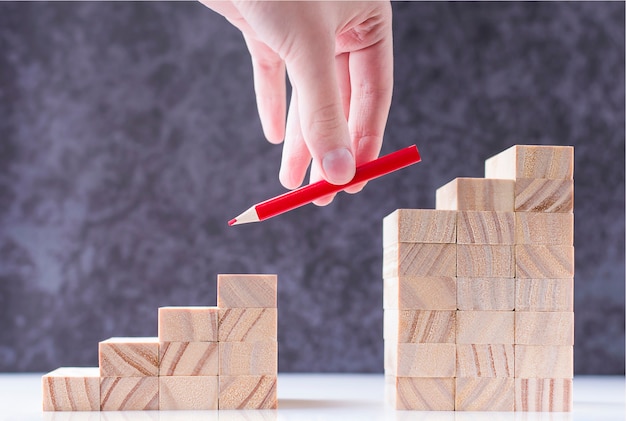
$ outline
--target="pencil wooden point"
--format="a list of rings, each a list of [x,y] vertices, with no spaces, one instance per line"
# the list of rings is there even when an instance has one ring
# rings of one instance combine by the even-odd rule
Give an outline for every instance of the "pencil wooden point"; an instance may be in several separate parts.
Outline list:
[[[248,209],[235,218],[229,221],[229,226],[244,224],[248,223],[259,222],[260,220],[256,211],[255,206]]]

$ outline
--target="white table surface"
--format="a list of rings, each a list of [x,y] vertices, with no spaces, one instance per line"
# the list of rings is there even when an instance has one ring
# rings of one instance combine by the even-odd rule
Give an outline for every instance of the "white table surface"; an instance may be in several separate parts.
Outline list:
[[[384,376],[377,374],[280,374],[278,380],[279,409],[275,411],[136,411],[112,412],[42,412],[41,407],[41,374],[0,374],[0,421],[34,420],[73,421],[260,421],[286,420],[311,421],[387,420],[402,421],[477,421],[481,420],[508,421],[555,421],[574,420],[578,421],[625,420],[625,380],[623,376],[577,376],[574,380],[574,411],[570,413],[551,413],[435,412],[397,411],[384,404]]]

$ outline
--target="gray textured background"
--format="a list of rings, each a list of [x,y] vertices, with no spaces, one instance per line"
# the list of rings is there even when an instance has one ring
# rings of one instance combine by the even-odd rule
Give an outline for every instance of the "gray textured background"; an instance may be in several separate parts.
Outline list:
[[[279,274],[280,371],[383,371],[382,323],[381,219],[398,207],[432,208],[435,188],[458,176],[483,176],[483,160],[517,142],[575,145],[576,344],[575,373],[624,373],[624,3],[394,3],[395,89],[383,154],[417,142],[423,156],[423,163],[371,183],[357,196],[340,195],[329,208],[306,207],[260,224],[228,228],[225,222],[254,203],[282,192],[277,177],[281,149],[264,142],[255,107],[249,58],[240,34],[220,17],[197,3],[1,3],[0,8],[0,371],[44,371],[63,365],[97,365],[97,342],[111,336],[156,336],[157,307],[165,305],[215,305],[216,273],[258,272]]]

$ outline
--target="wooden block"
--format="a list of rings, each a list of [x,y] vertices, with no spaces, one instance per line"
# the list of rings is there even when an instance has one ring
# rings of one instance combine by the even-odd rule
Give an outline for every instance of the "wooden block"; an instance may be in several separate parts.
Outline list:
[[[532,212],[515,212],[515,244],[535,244],[558,245],[573,245],[574,221],[574,215],[571,213],[554,213]]]
[[[516,278],[532,279],[567,278],[572,278],[574,274],[574,247],[561,245],[515,245],[515,274]]]
[[[455,343],[455,311],[408,310],[390,310],[384,310],[384,338],[395,342],[404,343]]]
[[[526,345],[574,345],[574,312],[529,312],[515,311],[515,343]]]
[[[114,337],[99,343],[99,364],[101,377],[135,377],[158,376],[159,346],[158,338],[154,337],[144,338],[134,338]]]
[[[218,342],[218,331],[217,327],[218,311],[218,307],[161,307],[158,311],[158,334],[160,342]]]
[[[573,408],[573,382],[571,378],[561,379],[517,378],[515,381],[515,411],[540,412],[571,412]]]
[[[219,410],[228,409],[277,409],[278,405],[277,394],[277,375],[269,376],[219,376]]]
[[[395,367],[391,365],[387,374],[397,375],[399,377],[454,377],[456,368],[456,348],[455,344],[443,343],[399,343],[394,345],[397,347],[397,358]],[[393,357],[390,357],[390,361],[393,365]]]
[[[396,341],[388,340],[384,339],[384,372],[386,376],[395,376],[397,371],[398,355],[398,344]]]
[[[475,211],[459,211],[457,214],[457,244],[503,244],[512,245],[515,241],[515,212]]]
[[[388,278],[384,279],[383,298],[383,308],[388,309],[440,310],[454,310],[457,308],[456,301],[456,277],[401,277],[399,278]]]
[[[515,345],[515,378],[573,378],[573,346],[548,346],[526,345]]]
[[[159,377],[159,410],[218,410],[218,376],[179,376],[177,377]]]
[[[455,411],[514,411],[515,397],[515,384],[513,378],[456,378],[455,401]]]
[[[443,276],[452,277],[456,276],[456,250],[457,246],[454,244],[434,244],[412,243],[401,243],[385,248],[383,254],[383,278],[408,277],[434,277]]]
[[[278,343],[275,341],[247,343],[249,342],[219,342],[219,375],[233,376],[250,375],[277,375]]]
[[[42,377],[43,404],[43,411],[100,411],[100,376],[98,367],[62,367],[48,373]]]
[[[515,273],[514,246],[508,245],[487,245],[459,244],[457,247],[457,277],[507,278],[515,278]]]
[[[476,178],[457,178],[436,190],[436,210],[459,210],[463,211],[467,210],[480,211],[502,211],[509,212],[514,210],[514,188],[515,182],[512,180],[503,180]]]
[[[411,243],[455,243],[456,239],[456,212],[452,211],[425,209],[398,209],[383,219],[383,246],[386,247],[394,244],[406,242]]]
[[[515,278],[457,278],[457,308],[460,310],[484,310],[501,311],[514,310],[515,306]]]
[[[219,371],[219,348],[217,342],[162,342],[160,345],[160,353],[159,376],[217,376]]]
[[[490,158],[485,161],[485,178],[507,179],[530,178],[561,179],[573,179],[574,153],[573,147],[567,146],[523,145],[516,145]]]
[[[530,179],[519,179],[515,181],[515,205],[514,210],[517,212],[545,212],[572,213],[574,204],[574,185],[573,180]]]
[[[219,341],[230,342],[247,342],[270,341],[277,341],[277,308],[230,308],[219,310]]]
[[[514,323],[515,319],[513,311],[457,311],[457,325],[456,338],[457,344],[514,344]]]
[[[159,410],[159,377],[100,377],[100,410],[105,411],[144,410]]]
[[[440,411],[454,411],[454,399],[455,383],[454,378],[430,378],[408,377],[397,377],[395,380],[395,408],[399,410]]]
[[[456,377],[497,378],[514,378],[514,345],[510,344],[457,344],[457,362]]]
[[[558,312],[573,311],[573,304],[574,300],[573,289],[573,278],[568,278],[564,279],[516,279],[516,298],[515,309],[518,311],[550,311]]]
[[[277,276],[266,274],[219,274],[217,282],[218,287],[217,296],[218,307],[222,309],[229,308],[268,308],[277,307]]]

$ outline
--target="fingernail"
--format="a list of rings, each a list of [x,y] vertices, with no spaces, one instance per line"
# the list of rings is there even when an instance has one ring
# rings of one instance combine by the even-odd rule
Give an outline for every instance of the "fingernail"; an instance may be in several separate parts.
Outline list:
[[[348,183],[355,176],[355,161],[351,152],[346,147],[329,151],[322,159],[322,167],[327,181],[333,184],[339,185]]]

